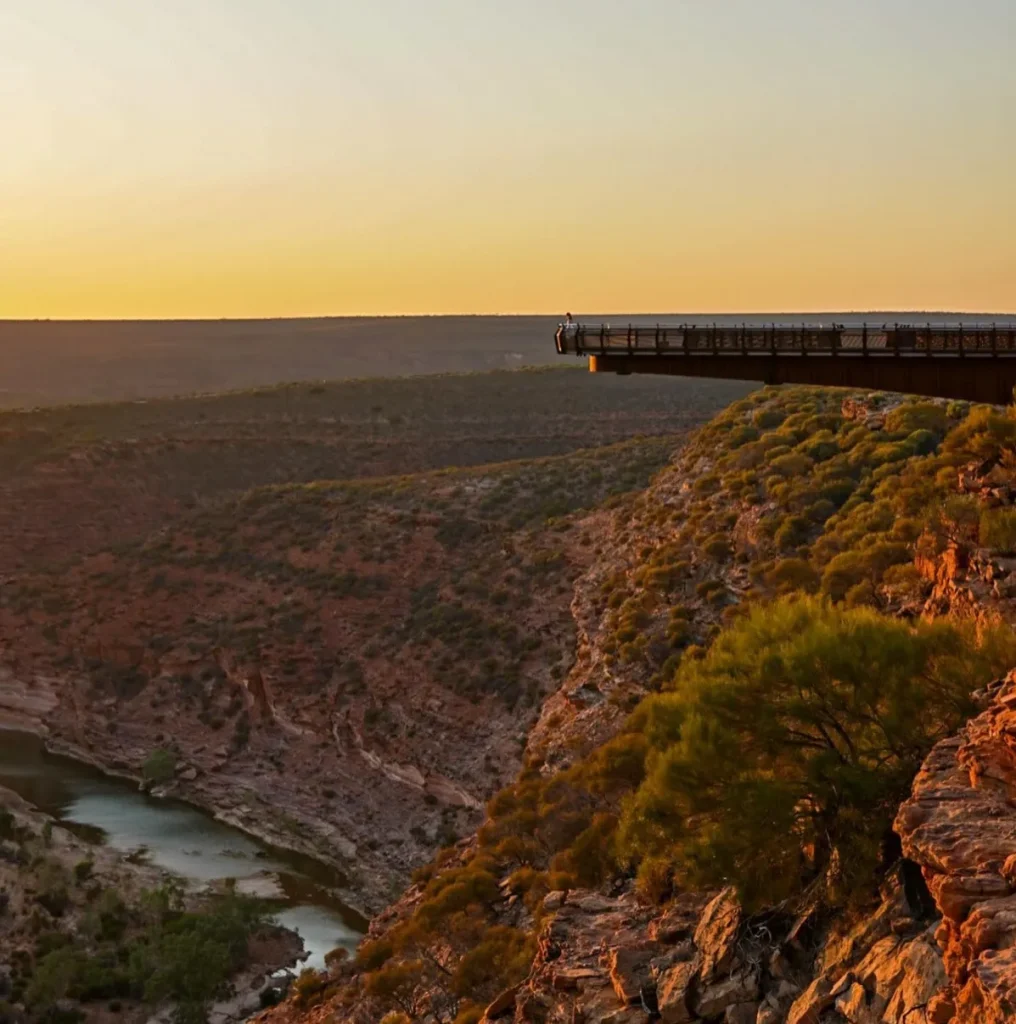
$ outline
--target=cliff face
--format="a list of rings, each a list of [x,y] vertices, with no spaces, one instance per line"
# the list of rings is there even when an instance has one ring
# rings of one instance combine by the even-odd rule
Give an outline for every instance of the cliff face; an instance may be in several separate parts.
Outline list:
[[[957,736],[939,744],[928,758],[914,784],[912,798],[901,807],[896,823],[906,856],[920,865],[943,919],[935,937],[943,949],[948,980],[929,1008],[929,1017],[940,1024],[953,1018],[963,1021],[1011,1021],[1016,1015],[1016,764],[1016,675],[1011,675],[991,693],[989,706]]]
[[[539,1024],[647,1024],[651,1021],[814,1024],[1011,1019],[1008,968],[1009,927],[1016,921],[1010,878],[1016,883],[1016,829],[1008,805],[1016,764],[1007,729],[1016,734],[1016,686],[993,686],[985,712],[931,752],[896,823],[906,855],[882,882],[880,901],[865,911],[744,914],[732,890],[682,894],[663,907],[644,897],[630,878],[616,877],[601,888],[552,891],[535,904],[518,896],[507,872],[489,909],[495,925],[535,936],[535,956],[525,978],[481,1005],[483,1020]],[[964,438],[929,469],[899,461],[895,472],[906,479],[907,522],[894,523],[887,487],[896,478],[879,462],[875,485],[836,498],[843,510],[808,548],[790,531],[815,529],[787,519],[789,500],[806,502],[797,518],[821,523],[816,509],[843,481],[832,472],[810,484],[811,462],[792,463],[785,447],[775,453],[784,475],[769,477],[770,498],[756,489],[751,439],[735,457],[744,485],[733,497],[727,479],[731,453],[706,439],[690,446],[631,509],[603,519],[598,532],[601,550],[577,582],[571,608],[578,628],[575,664],[560,689],[550,695],[526,745],[529,770],[550,779],[615,735],[640,697],[660,687],[673,652],[709,643],[745,597],[768,597],[790,578],[799,589],[838,588],[836,556],[856,543],[862,553],[891,540],[897,573],[862,565],[849,598],[904,617],[945,615],[985,621],[1010,618],[1010,578],[1016,563],[978,541],[978,513],[1011,505],[1013,494],[993,465],[970,461]],[[850,400],[834,416],[816,402],[807,411],[819,436],[808,442],[818,461],[837,421],[856,446],[850,471],[864,457],[900,460],[900,402]],[[345,965],[299,1000],[270,1012],[271,1022],[371,1022],[384,1012],[362,965]],[[402,1008],[413,1019],[453,1020],[455,1003],[436,991],[412,993]],[[422,903],[423,884],[413,887],[372,925],[371,938],[382,941]],[[941,496],[923,491],[922,473],[971,504],[935,510],[924,533],[913,525]],[[453,969],[459,953],[436,942],[427,954]],[[467,862],[477,844],[465,841],[439,871]],[[793,500],[793,473],[804,473],[808,494]],[[874,514],[854,528],[849,516],[855,505]],[[475,1021],[481,1013],[467,1008],[460,1020]],[[920,431],[911,435],[915,447],[928,444]],[[753,420],[763,424],[768,411],[762,405]]]

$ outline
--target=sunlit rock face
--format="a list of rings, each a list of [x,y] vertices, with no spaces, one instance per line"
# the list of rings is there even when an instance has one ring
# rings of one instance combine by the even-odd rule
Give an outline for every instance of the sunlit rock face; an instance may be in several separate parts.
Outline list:
[[[944,918],[936,937],[943,947],[948,983],[934,1003],[935,1020],[1009,1021],[1016,1015],[1016,841],[1016,695],[1016,673],[982,696],[990,703],[958,736],[942,742],[931,752],[914,783],[912,797],[902,806],[895,822],[907,856],[919,864]]]

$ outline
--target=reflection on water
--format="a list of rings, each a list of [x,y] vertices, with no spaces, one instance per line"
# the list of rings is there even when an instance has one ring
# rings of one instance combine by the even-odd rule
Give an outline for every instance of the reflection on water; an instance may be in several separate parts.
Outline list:
[[[48,754],[37,737],[15,732],[0,731],[0,786],[7,787],[67,825],[84,838],[125,851],[146,846],[152,863],[200,884],[227,878],[242,878],[264,871],[277,873],[286,895],[280,905],[279,922],[300,933],[309,954],[308,965],[322,967],[325,953],[341,945],[352,951],[364,930],[364,922],[322,888],[340,881],[332,870],[309,858],[274,849],[184,803],[155,799],[139,792],[130,782],[108,778],[88,766]]]

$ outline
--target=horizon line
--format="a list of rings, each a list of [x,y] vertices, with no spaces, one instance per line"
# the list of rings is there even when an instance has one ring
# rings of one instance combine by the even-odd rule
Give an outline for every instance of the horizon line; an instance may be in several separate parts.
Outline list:
[[[344,320],[472,319],[564,318],[562,312],[516,312],[434,312],[265,315],[115,317],[0,317],[0,325],[68,324],[245,323],[261,323],[285,321]],[[875,316],[892,313],[904,313],[923,316],[966,316],[1016,318],[1016,311],[1009,312],[966,309],[896,309],[884,308],[852,309],[811,308],[797,309],[666,311],[619,311],[584,314],[612,318],[637,317],[724,317],[739,316],[749,318],[779,315],[796,315],[813,316],[823,314],[858,316]]]

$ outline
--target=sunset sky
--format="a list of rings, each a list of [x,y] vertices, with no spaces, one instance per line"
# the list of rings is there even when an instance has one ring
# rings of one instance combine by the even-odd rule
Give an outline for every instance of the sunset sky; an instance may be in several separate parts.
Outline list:
[[[1016,312],[1016,2],[1008,0],[326,0],[0,0],[0,317],[199,317],[431,312],[746,311],[889,308]]]

